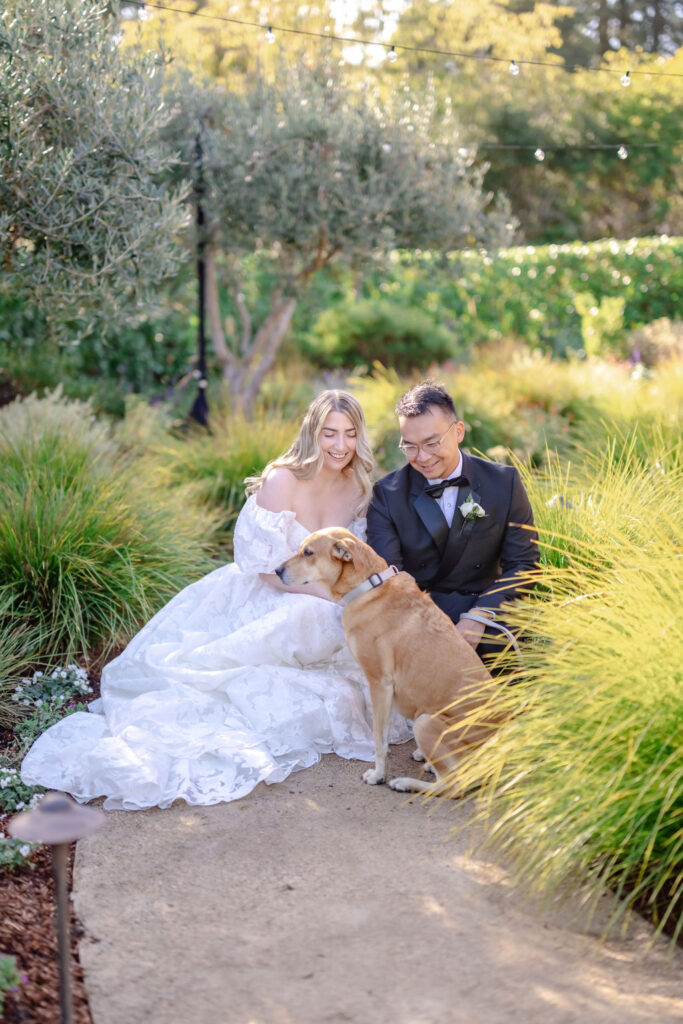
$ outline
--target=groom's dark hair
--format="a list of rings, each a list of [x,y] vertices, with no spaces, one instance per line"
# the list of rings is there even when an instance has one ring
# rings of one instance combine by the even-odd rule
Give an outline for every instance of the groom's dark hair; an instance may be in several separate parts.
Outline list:
[[[398,416],[411,417],[422,415],[432,406],[438,406],[449,412],[458,420],[453,400],[443,384],[432,379],[426,379],[418,384],[402,395],[397,404],[395,411]]]

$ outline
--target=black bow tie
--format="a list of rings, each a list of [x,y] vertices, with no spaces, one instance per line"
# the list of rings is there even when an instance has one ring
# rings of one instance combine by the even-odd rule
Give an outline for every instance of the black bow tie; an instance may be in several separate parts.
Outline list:
[[[443,494],[445,489],[452,487],[469,486],[469,480],[464,476],[458,476],[426,487],[424,493],[436,499],[440,498]]]

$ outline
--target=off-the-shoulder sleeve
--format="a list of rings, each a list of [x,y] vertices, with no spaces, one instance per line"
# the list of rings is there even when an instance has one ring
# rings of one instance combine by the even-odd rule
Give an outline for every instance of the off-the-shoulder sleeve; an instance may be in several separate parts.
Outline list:
[[[251,495],[241,510],[234,531],[234,557],[239,570],[246,574],[271,573],[285,560],[297,551],[306,534],[292,511],[284,511],[276,513],[266,510],[257,504],[255,495]]]

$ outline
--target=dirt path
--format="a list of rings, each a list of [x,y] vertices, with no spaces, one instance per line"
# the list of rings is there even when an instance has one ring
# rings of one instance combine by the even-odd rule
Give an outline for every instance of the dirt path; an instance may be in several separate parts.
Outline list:
[[[86,927],[80,950],[95,1024],[492,1024],[629,1024],[683,1022],[683,952],[660,943],[646,956],[649,929],[639,920],[627,937],[600,943],[597,923],[590,930],[571,923],[566,910],[553,916],[536,914],[510,886],[502,870],[482,861],[466,861],[462,843],[448,838],[448,829],[465,811],[445,802],[433,815],[389,790],[360,784],[361,764],[327,756],[321,764],[234,803],[193,809],[181,804],[164,811],[109,813],[106,826],[78,846],[74,892],[76,911]],[[392,766],[412,768],[409,744],[392,752]]]

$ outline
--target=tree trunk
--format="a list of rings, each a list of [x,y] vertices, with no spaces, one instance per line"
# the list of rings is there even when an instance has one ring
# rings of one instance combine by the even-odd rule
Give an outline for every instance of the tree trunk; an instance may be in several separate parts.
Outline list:
[[[225,376],[229,376],[233,372],[235,363],[235,357],[227,345],[221,321],[218,283],[216,267],[216,248],[214,242],[208,241],[204,252],[205,272],[205,302],[211,340],[215,356]]]
[[[249,352],[243,355],[241,371],[236,382],[239,394],[235,395],[231,381],[231,392],[247,416],[251,415],[254,402],[264,378],[274,364],[277,354],[290,326],[297,300],[293,297],[281,298],[275,295],[271,303],[271,312],[259,329]]]
[[[608,24],[609,12],[607,0],[599,0],[598,21],[599,49],[602,56],[609,48],[609,35]]]
[[[662,0],[653,0],[652,4],[654,12],[652,26],[652,53],[658,53],[664,28],[664,21],[662,9]]]
[[[620,43],[623,48],[627,45],[628,34],[628,30],[630,23],[630,17],[628,7],[628,0],[619,0],[619,17],[620,39]]]

